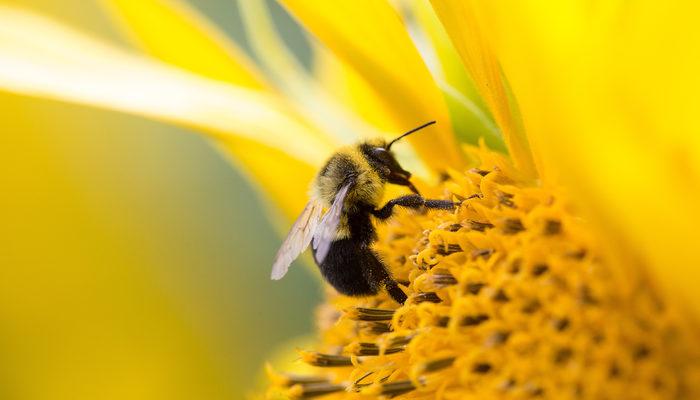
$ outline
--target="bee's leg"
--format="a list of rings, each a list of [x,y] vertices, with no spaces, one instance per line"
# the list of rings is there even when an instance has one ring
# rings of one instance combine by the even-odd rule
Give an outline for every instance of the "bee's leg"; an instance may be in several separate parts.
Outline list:
[[[394,206],[400,206],[417,209],[424,206],[428,208],[436,209],[451,210],[461,203],[444,200],[425,199],[421,196],[416,194],[412,194],[393,199],[389,201],[381,208],[376,210],[372,210],[371,212],[377,219],[387,219],[392,215]]]
[[[403,291],[393,279],[389,278],[385,283],[385,287],[389,295],[397,302],[403,305],[407,299],[407,295]]]
[[[365,278],[369,285],[373,287],[376,292],[384,288],[390,296],[399,304],[403,304],[407,300],[407,296],[392,277],[386,265],[381,260],[375,252],[369,249],[367,249],[360,254],[360,258],[363,265],[363,273]]]

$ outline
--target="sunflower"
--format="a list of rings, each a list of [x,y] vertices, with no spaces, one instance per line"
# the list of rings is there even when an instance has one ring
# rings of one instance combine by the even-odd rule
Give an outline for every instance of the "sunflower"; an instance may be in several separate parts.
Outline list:
[[[275,28],[265,2],[241,1],[240,6],[256,63],[185,3],[105,0],[105,6],[145,53],[135,54],[113,47],[40,16],[9,7],[0,7],[0,87],[7,91],[117,110],[195,128],[204,134],[258,185],[272,212],[290,222],[304,206],[307,186],[326,157],[339,145],[365,137],[390,136],[429,120],[438,120],[435,130],[411,136],[398,157],[420,177],[423,192],[463,201],[456,212],[402,213],[381,228],[377,248],[410,298],[401,308],[383,294],[368,298],[348,298],[329,291],[317,315],[319,339],[307,349],[300,349],[301,371],[281,371],[271,365],[269,397],[336,397],[403,396],[407,398],[697,398],[700,393],[700,349],[697,343],[699,255],[693,230],[700,225],[700,123],[695,117],[700,89],[700,32],[694,26],[700,7],[692,2],[550,1],[342,1],[282,0],[282,4],[312,36],[313,67],[307,68],[291,53]]]

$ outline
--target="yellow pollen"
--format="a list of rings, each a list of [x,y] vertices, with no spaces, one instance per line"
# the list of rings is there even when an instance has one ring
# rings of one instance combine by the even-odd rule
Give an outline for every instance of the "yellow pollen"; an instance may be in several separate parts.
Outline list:
[[[521,181],[503,156],[481,147],[467,149],[479,168],[449,172],[447,180],[428,197],[440,196],[464,201],[456,212],[400,212],[387,223],[378,226],[380,239],[375,246],[409,297],[401,308],[384,293],[368,298],[346,297],[330,292],[318,315],[320,341],[314,351],[302,352],[302,361],[313,365],[313,375],[292,379],[275,378],[268,393],[271,397],[349,399],[380,397],[407,399],[700,399],[700,350],[697,327],[677,308],[665,302],[634,259],[629,264],[635,274],[617,275],[606,261],[593,232],[561,188],[545,188]]]

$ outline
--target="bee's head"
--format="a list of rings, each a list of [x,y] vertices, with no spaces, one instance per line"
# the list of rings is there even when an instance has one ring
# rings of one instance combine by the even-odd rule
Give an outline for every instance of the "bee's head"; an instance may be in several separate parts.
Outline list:
[[[410,181],[411,173],[403,169],[398,162],[391,150],[391,146],[396,142],[406,136],[435,123],[435,121],[431,121],[407,132],[401,135],[388,143],[383,140],[377,140],[365,142],[362,146],[362,151],[372,167],[376,169],[383,178],[390,183],[406,186],[411,189],[414,193],[418,193],[417,189]]]

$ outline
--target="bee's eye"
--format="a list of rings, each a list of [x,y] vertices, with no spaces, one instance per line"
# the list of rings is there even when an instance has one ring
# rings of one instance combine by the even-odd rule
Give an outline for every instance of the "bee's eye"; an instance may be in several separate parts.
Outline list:
[[[396,163],[392,154],[384,148],[380,147],[376,147],[372,149],[372,156],[382,163],[391,167],[392,165]]]
[[[394,164],[392,155],[384,148],[380,147],[375,147],[371,149],[371,157],[378,163],[377,167],[384,171],[386,175],[390,174],[392,168],[392,164]]]

